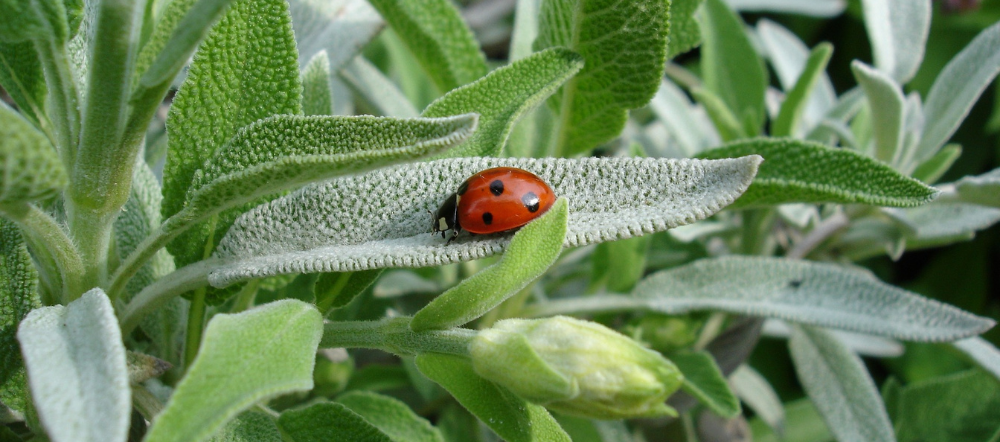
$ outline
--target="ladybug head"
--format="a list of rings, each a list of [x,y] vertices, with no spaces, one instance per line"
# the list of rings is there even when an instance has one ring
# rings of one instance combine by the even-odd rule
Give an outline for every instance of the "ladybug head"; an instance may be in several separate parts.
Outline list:
[[[440,232],[443,238],[445,238],[445,231],[450,230],[454,231],[453,237],[457,235],[461,228],[458,222],[457,214],[458,198],[458,194],[451,194],[441,205],[436,212],[432,214],[432,234]]]

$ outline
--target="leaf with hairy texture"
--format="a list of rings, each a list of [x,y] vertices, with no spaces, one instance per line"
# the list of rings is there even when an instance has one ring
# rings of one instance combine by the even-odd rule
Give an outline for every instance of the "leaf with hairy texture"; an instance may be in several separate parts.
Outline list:
[[[133,179],[129,198],[114,224],[115,245],[119,256],[124,257],[132,253],[147,236],[160,225],[161,219],[160,210],[162,199],[161,187],[157,178],[146,162],[139,157],[133,171]],[[165,250],[159,250],[149,263],[139,270],[126,287],[126,293],[130,296],[136,294],[144,287],[175,270],[173,259]]]
[[[34,406],[49,438],[55,442],[83,441],[104,442],[124,442],[127,438],[131,412],[131,396],[125,350],[117,319],[110,301],[101,289],[96,288],[84,293],[81,297],[65,306],[54,306],[35,309],[21,323],[17,333],[25,363]]]
[[[376,442],[396,442],[374,426],[368,423],[365,419],[342,404],[330,402],[320,402],[304,408],[294,409],[283,412],[278,420],[278,425],[281,429],[282,433],[287,435],[296,442],[322,442],[336,440]]]
[[[683,391],[693,396],[712,411],[722,417],[731,418],[739,414],[741,410],[739,400],[730,388],[726,379],[719,369],[711,355],[706,352],[678,352],[669,355],[669,359],[674,362],[684,375],[684,380],[681,387]]]
[[[645,105],[655,94],[663,74],[669,28],[669,2],[662,0],[644,0],[625,3],[612,0],[552,0],[541,3],[539,33],[534,45],[535,50],[557,47],[564,47],[580,54],[586,62],[583,69],[564,86],[549,102],[559,109],[560,120],[556,142],[556,152],[568,156],[585,152],[616,137],[625,126],[629,110]]]
[[[804,326],[795,326],[789,344],[791,354],[799,380],[831,430],[838,440],[854,440],[895,442],[896,438],[884,405],[874,383],[861,359],[822,329]]]
[[[409,328],[418,331],[450,328],[465,324],[485,314],[521,290],[544,273],[560,255],[567,230],[568,206],[566,198],[559,198],[547,213],[518,230],[513,236],[500,260],[494,264],[478,272],[437,297],[414,315]]]
[[[967,176],[958,181],[954,184],[960,199],[965,202],[987,206],[1000,208],[1000,167],[989,172],[976,176]]]
[[[433,426],[425,419],[419,416],[404,403],[392,397],[370,392],[354,391],[337,397],[336,402],[346,407],[363,418],[370,425],[376,428],[382,433],[388,436],[395,442],[445,442],[439,430]]]
[[[0,404],[20,412],[26,411],[29,399],[23,359],[16,339],[17,327],[30,311],[42,305],[37,290],[38,276],[19,230],[13,223],[5,218],[0,218]]]
[[[937,190],[898,172],[884,164],[850,150],[832,148],[814,142],[786,139],[769,139],[762,138],[733,143],[699,154],[699,158],[724,158],[755,154],[763,156],[765,160],[750,188],[731,208],[758,207],[797,202],[808,203],[858,203],[896,207],[915,207],[932,200],[937,194]]]
[[[0,84],[9,95],[22,114],[37,127],[46,118],[44,114],[47,88],[40,60],[32,42],[10,43],[0,43]]]
[[[873,57],[877,69],[900,84],[904,84],[913,78],[921,64],[930,28],[932,8],[931,2],[904,0],[861,0],[866,31],[871,43]]]
[[[64,42],[69,39],[70,30],[67,19],[67,13],[63,0],[38,0],[34,1],[12,0],[0,0],[0,17],[4,17],[0,22],[0,42],[7,43],[15,43],[28,40],[34,40]]]
[[[773,126],[771,135],[777,137],[790,136],[804,132],[800,126],[810,97],[825,74],[825,69],[833,50],[832,44],[822,43],[813,49],[803,67],[800,75],[792,88],[788,92]]]
[[[756,12],[774,12],[804,15],[814,17],[833,17],[841,14],[847,6],[847,0],[812,0],[805,2],[798,0],[726,0],[727,4],[732,8],[739,11]]]
[[[851,63],[852,72],[865,93],[870,111],[874,145],[874,151],[870,152],[871,156],[885,163],[897,165],[902,154],[904,123],[904,111],[905,99],[900,85],[884,73],[869,67],[857,60]]]
[[[467,358],[442,354],[427,353],[417,356],[416,363],[420,372],[446,389],[468,410],[506,441],[515,442],[543,442],[570,441],[569,437],[550,414],[542,406],[530,403],[516,396],[508,390],[482,378],[473,371],[472,364]]]
[[[248,410],[229,422],[217,433],[209,440],[212,442],[281,442],[283,441],[275,419],[263,411],[255,410]]]
[[[349,62],[340,70],[339,75],[353,89],[356,94],[376,111],[382,115],[401,118],[412,118],[418,116],[418,111],[399,88],[375,66],[363,57],[359,55]]]
[[[711,120],[722,141],[728,142],[747,137],[745,129],[740,123],[734,113],[729,109],[724,101],[717,95],[708,89],[701,87],[697,87],[690,90],[691,94],[704,108],[708,116]]]
[[[690,157],[709,147],[716,146],[720,143],[719,137],[712,131],[710,120],[692,103],[678,86],[665,78],[661,84],[660,88],[650,103],[650,108],[667,128],[670,135],[676,140],[683,152],[682,157]]]
[[[666,58],[669,60],[698,46],[701,42],[701,34],[700,29],[694,15],[699,6],[703,3],[703,0],[671,0],[669,7],[669,16],[670,24]]]
[[[950,144],[945,146],[933,156],[917,166],[911,174],[914,178],[919,180],[928,184],[933,184],[939,180],[951,167],[957,159],[961,156],[962,150],[961,145],[955,144]]]
[[[331,74],[329,62],[326,52],[321,49],[302,70],[303,98],[303,111],[305,116],[320,115],[332,115],[333,109],[333,95],[331,87]]]
[[[181,211],[188,203],[187,194],[197,170],[241,128],[257,120],[278,114],[301,114],[301,88],[296,49],[286,0],[236,0],[211,31],[195,56],[185,82],[177,93],[169,112],[167,125],[170,144],[163,176],[164,187],[163,216],[169,217]],[[204,259],[206,239],[211,235],[211,226],[207,223],[190,230],[169,244],[168,248],[180,266]]]
[[[479,79],[488,72],[485,57],[471,31],[462,19],[455,7],[449,0],[372,0],[371,3],[394,30],[416,58],[438,88],[440,92],[446,92]]]
[[[705,88],[718,96],[752,137],[758,134],[765,118],[764,97],[768,80],[767,72],[762,60],[745,33],[743,20],[721,0],[706,0],[699,17],[703,42],[701,49],[701,64]]]
[[[1000,71],[1000,21],[982,31],[975,39],[950,61],[938,75],[928,94],[924,110],[925,124],[916,153],[915,160],[919,162],[930,158],[945,144],[968,114],[979,97]]]
[[[470,139],[457,148],[449,151],[439,157],[497,156],[501,154],[515,122],[526,112],[535,107],[554,92],[583,67],[583,60],[574,52],[559,47],[536,53],[494,71],[475,82],[454,90],[430,104],[421,115],[425,117],[439,117],[474,112],[480,114],[480,128]]]
[[[0,103],[0,169],[0,206],[14,206],[35,200],[48,198],[63,188],[68,183],[68,177],[57,153],[47,138],[20,115],[4,103]]]
[[[953,342],[953,346],[966,354],[984,369],[989,372],[1000,381],[1000,350],[990,342],[982,338],[977,336]]]
[[[331,71],[337,71],[351,61],[384,27],[385,23],[376,10],[366,0],[289,0],[289,6],[295,38],[299,54],[300,67],[305,67],[316,54],[325,51]]]
[[[313,306],[296,300],[280,300],[237,314],[217,314],[208,323],[198,355],[177,387],[160,415],[155,419],[144,440],[148,442],[176,441],[193,442],[205,440],[221,429],[231,419],[258,401],[284,393],[308,390],[313,387],[312,374],[316,352],[322,332],[322,317]]]
[[[903,225],[907,242],[929,242],[933,244],[961,239],[970,239],[975,232],[989,227],[1000,221],[1000,208],[987,207],[971,204],[935,202],[924,206],[908,209],[885,209],[884,212]]]
[[[898,430],[898,441],[903,442],[965,442],[996,441],[1000,433],[1000,383],[979,369],[961,372],[911,383],[899,390],[894,421]]]
[[[783,90],[790,91],[794,86],[803,73],[810,55],[810,49],[791,31],[777,23],[766,19],[762,19],[757,22],[756,30],[762,46],[762,50],[774,70]],[[837,97],[829,76],[824,72],[820,72],[815,86],[809,95],[803,112],[801,132],[791,133],[798,138],[814,130],[836,103]],[[734,6],[730,0],[730,6]]]
[[[622,158],[554,159],[472,158],[448,159],[394,167],[311,185],[250,211],[239,220],[220,243],[217,254],[226,263],[208,276],[213,285],[221,287],[241,280],[277,274],[360,270],[389,267],[423,267],[481,258],[500,253],[509,241],[510,235],[463,235],[449,244],[430,235],[431,221],[429,214],[469,176],[484,169],[501,166],[526,168],[546,181],[558,196],[568,198],[570,219],[564,247],[572,247],[656,232],[701,220],[733,201],[749,184],[761,159],[753,156],[720,162],[692,160]]]
[[[776,392],[765,377],[748,365],[743,364],[729,376],[733,391],[753,411],[757,418],[765,422],[775,433],[782,434],[785,426],[785,411],[782,403]]]

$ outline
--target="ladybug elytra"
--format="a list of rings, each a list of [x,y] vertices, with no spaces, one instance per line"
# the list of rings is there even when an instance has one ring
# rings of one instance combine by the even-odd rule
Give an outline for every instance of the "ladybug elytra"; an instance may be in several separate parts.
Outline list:
[[[443,239],[447,230],[454,230],[449,242],[455,239],[460,231],[465,230],[474,234],[485,234],[503,232],[518,228],[545,213],[554,203],[555,195],[551,188],[540,178],[530,172],[521,169],[508,167],[499,167],[482,171],[469,178],[452,194],[444,201],[434,215],[432,234],[441,233]]]

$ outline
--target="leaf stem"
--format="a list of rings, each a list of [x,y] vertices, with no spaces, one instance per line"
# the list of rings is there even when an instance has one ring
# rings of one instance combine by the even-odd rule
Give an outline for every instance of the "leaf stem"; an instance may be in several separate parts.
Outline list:
[[[320,348],[342,347],[347,348],[370,348],[382,350],[401,356],[407,356],[427,352],[442,353],[463,356],[468,355],[468,346],[477,333],[472,330],[461,328],[416,332],[409,328],[411,317],[399,317],[378,321],[359,321],[329,322],[325,324],[323,336],[320,343]]]
[[[110,278],[106,291],[110,299],[114,300],[120,296],[129,280],[133,276],[162,248],[169,242],[199,220],[189,216],[189,212],[184,209],[166,220],[158,227],[150,233],[118,267]]]
[[[128,335],[138,324],[145,315],[157,309],[174,297],[186,292],[208,286],[208,274],[220,263],[215,260],[205,260],[178,269],[142,289],[128,304],[120,316],[120,323],[123,335]]]
[[[80,128],[80,116],[77,87],[67,57],[66,46],[53,40],[34,40],[34,46],[41,62],[49,94],[49,113],[57,137],[53,142],[57,147],[62,161],[67,170],[71,170],[75,161],[76,149]]]
[[[203,333],[206,309],[205,297],[207,288],[203,287],[196,290],[189,307],[187,330],[185,341],[184,354],[184,369],[187,370],[193,363],[198,353]]]
[[[545,317],[563,314],[570,315],[608,313],[615,313],[649,309],[649,301],[627,295],[607,293],[585,297],[560,299],[538,304],[529,305],[520,311],[519,317],[532,318]]]
[[[141,385],[132,385],[132,401],[135,408],[146,420],[151,421],[161,412],[164,406],[148,389]]]
[[[801,240],[794,245],[786,254],[786,258],[798,259],[802,259],[809,255],[812,251],[827,239],[849,225],[850,219],[841,211],[837,211],[836,213],[821,222]]]
[[[61,275],[63,298],[70,292],[80,291],[84,272],[84,266],[75,246],[56,220],[49,215],[33,205],[26,203],[16,206],[7,206],[2,208],[2,212],[17,223],[25,234],[27,240],[35,253],[41,254],[48,259],[40,260],[40,270],[46,278],[53,280]],[[46,262],[55,264],[56,268],[50,268]]]

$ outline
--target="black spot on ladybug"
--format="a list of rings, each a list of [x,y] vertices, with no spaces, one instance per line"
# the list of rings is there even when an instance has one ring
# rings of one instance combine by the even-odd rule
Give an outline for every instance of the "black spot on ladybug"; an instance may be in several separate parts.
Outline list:
[[[461,184],[456,193],[458,195],[463,195],[467,190],[469,185],[468,180]]]
[[[521,200],[522,202],[529,212],[533,213],[538,211],[540,206],[540,202],[539,198],[534,192],[529,192],[522,196]]]
[[[803,281],[801,280],[793,280],[788,283],[789,287],[793,289],[797,289],[802,285]]]
[[[483,221],[486,225],[490,225],[492,223],[493,219],[493,215],[489,212],[485,212],[482,216]]]
[[[503,193],[504,189],[504,183],[499,179],[491,182],[489,186],[491,193],[495,196],[499,196]]]

